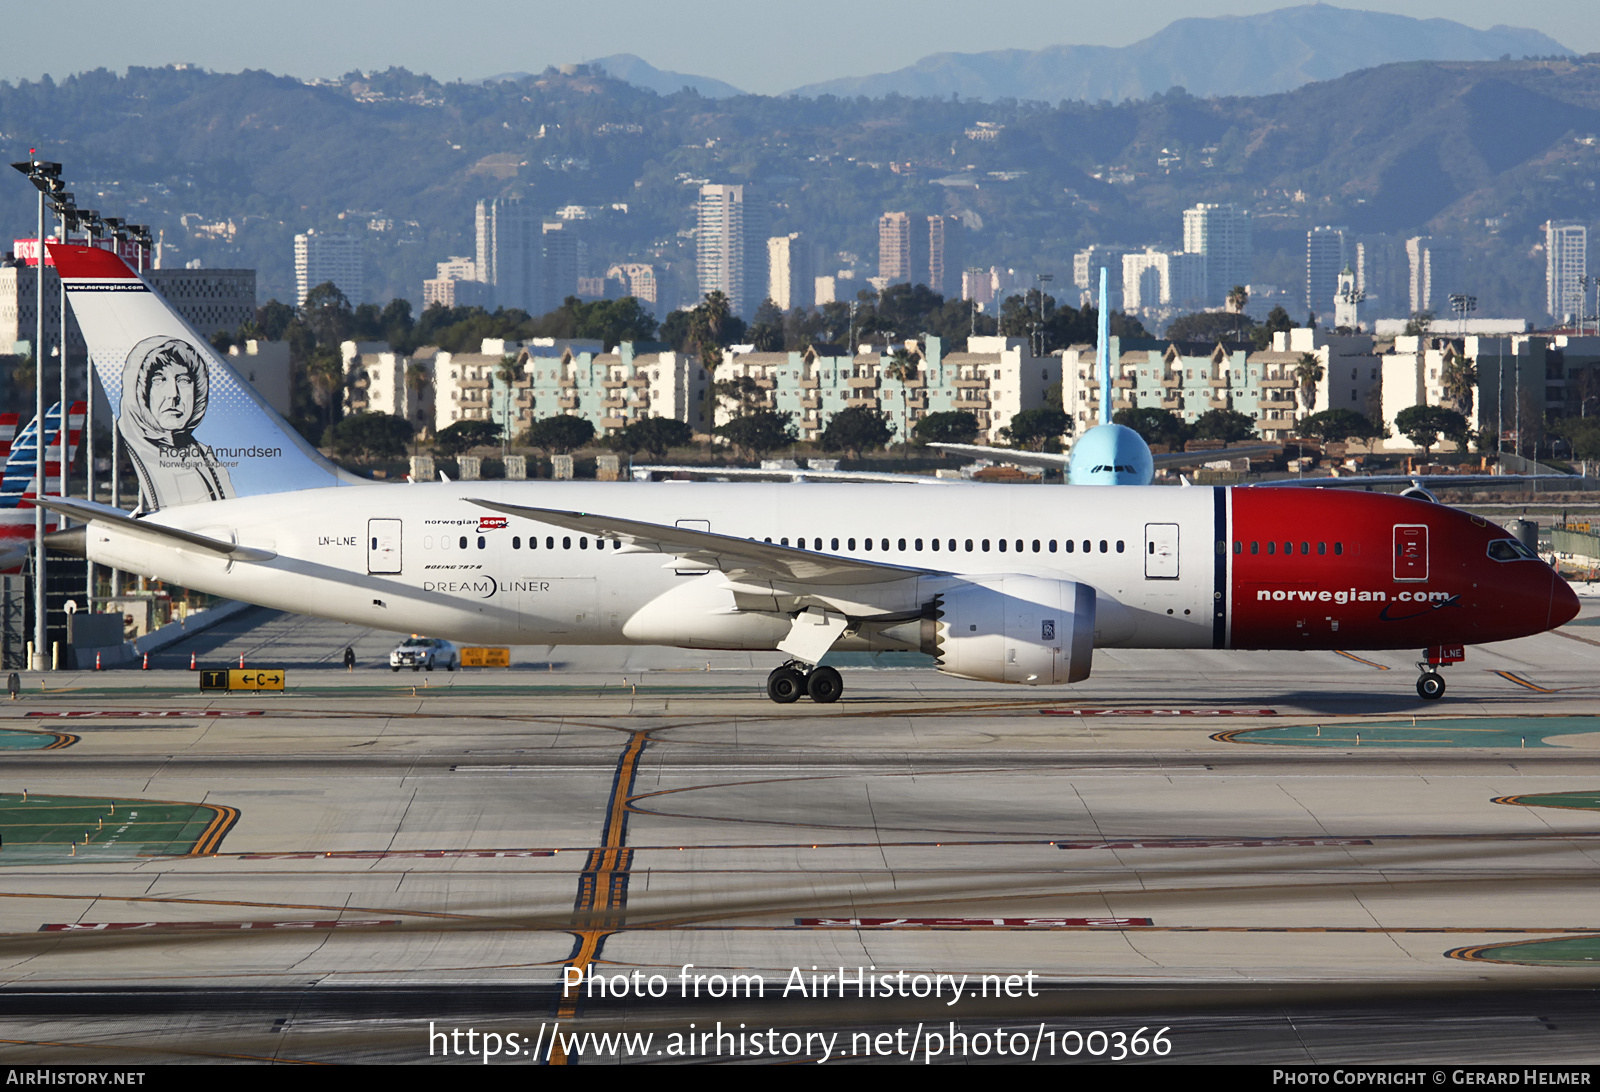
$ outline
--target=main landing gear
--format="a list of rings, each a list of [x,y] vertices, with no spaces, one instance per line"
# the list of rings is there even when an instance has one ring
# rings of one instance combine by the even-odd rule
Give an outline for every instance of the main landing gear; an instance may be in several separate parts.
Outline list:
[[[771,672],[767,681],[767,694],[772,701],[782,704],[792,703],[806,695],[819,704],[828,704],[838,701],[844,686],[839,672],[830,667],[808,666],[799,661],[789,661]]]

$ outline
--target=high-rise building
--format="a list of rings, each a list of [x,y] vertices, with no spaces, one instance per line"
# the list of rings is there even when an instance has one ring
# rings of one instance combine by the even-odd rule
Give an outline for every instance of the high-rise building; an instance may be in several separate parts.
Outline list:
[[[959,216],[932,215],[927,218],[928,243],[927,248],[927,286],[946,299],[957,298],[961,288],[961,278],[965,254],[965,230]]]
[[[620,297],[630,296],[653,308],[658,302],[658,292],[655,272],[652,265],[641,263],[625,263],[611,266],[606,273],[607,282],[616,281],[620,283]]]
[[[313,229],[294,237],[297,304],[303,304],[311,289],[331,281],[353,305],[364,302],[364,242],[361,236],[319,233]]]
[[[815,283],[816,279],[815,245],[806,240],[799,232],[771,237],[767,240],[769,277],[766,295],[784,312],[794,308],[810,308],[816,305]]]
[[[535,316],[543,315],[560,308],[568,297],[577,295],[582,246],[574,227],[568,222],[549,222],[541,224],[540,247],[540,274],[537,282],[538,286],[530,313]]]
[[[478,280],[476,263],[471,257],[453,256],[445,261],[436,263],[436,276],[423,282],[423,308],[438,304],[449,307],[489,304],[489,287]]]
[[[1234,285],[1248,285],[1251,279],[1252,253],[1251,225],[1248,212],[1232,204],[1200,204],[1183,212],[1184,252],[1205,257],[1202,299],[1207,307],[1221,308]]]
[[[1353,268],[1356,274],[1356,289],[1363,294],[1369,307],[1376,308],[1378,314],[1397,315],[1406,302],[1408,295],[1408,277],[1406,256],[1402,242],[1397,237],[1381,234],[1357,236],[1355,244]]]
[[[520,197],[505,197],[481,200],[477,203],[475,223],[477,277],[488,286],[493,306],[523,309],[531,314],[541,314],[538,305],[542,285],[540,260],[543,229],[542,221]]]
[[[1349,228],[1337,226],[1314,227],[1307,235],[1306,290],[1306,304],[1310,311],[1321,316],[1327,316],[1333,313],[1337,299],[1339,274],[1351,263],[1348,244]]]
[[[907,212],[885,212],[878,221],[879,245],[878,275],[885,284],[910,283],[914,278],[914,237],[912,227],[912,217]]]
[[[1582,279],[1587,273],[1586,252],[1586,227],[1581,223],[1547,221],[1545,225],[1547,260],[1547,312],[1560,321],[1574,315],[1583,316],[1584,302]]]
[[[1457,274],[1459,248],[1452,242],[1427,236],[1409,238],[1405,245],[1410,267],[1409,286],[1410,313],[1430,312],[1439,313],[1445,306],[1446,296],[1452,289],[1450,282]]]
[[[1167,253],[1152,249],[1123,256],[1122,287],[1123,309],[1130,312],[1152,312],[1160,309],[1194,304],[1200,300],[1205,284],[1205,274],[1208,264],[1204,256],[1190,252]]]
[[[697,227],[698,286],[701,296],[717,291],[728,297],[731,313],[742,316],[754,313],[754,305],[751,300],[753,270],[747,256],[746,232],[754,227],[749,223],[748,186],[709,184],[701,186],[698,208]]]

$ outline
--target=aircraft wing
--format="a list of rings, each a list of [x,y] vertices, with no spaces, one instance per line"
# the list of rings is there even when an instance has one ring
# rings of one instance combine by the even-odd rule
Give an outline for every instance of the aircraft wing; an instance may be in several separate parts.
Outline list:
[[[1176,452],[1160,454],[1152,453],[1152,459],[1155,467],[1171,467],[1200,465],[1215,461],[1275,453],[1282,450],[1282,444],[1264,444],[1258,445],[1222,448],[1208,451]]]
[[[1426,489],[1535,481],[1559,482],[1570,476],[1556,475],[1400,475],[1389,474],[1385,475],[1356,475],[1336,477],[1294,478],[1248,483],[1250,487],[1367,488],[1398,485]]]
[[[600,515],[514,505],[468,497],[469,502],[491,510],[595,536],[617,538],[633,551],[672,554],[694,565],[722,571],[737,579],[777,580],[788,584],[836,586],[887,583],[912,577],[947,575],[941,571],[867,561],[687,528]]]
[[[1070,453],[1045,453],[963,444],[935,443],[926,446],[958,454],[997,459],[1020,466],[1049,467],[1066,467],[1070,460]],[[1191,452],[1178,452],[1150,455],[1155,467],[1171,467],[1197,465],[1219,460],[1253,456],[1281,451],[1281,445],[1264,444]]]
[[[1034,452],[977,445],[946,443],[931,443],[926,446],[960,455],[984,458],[995,458],[1020,466],[1029,466],[1045,468],[1059,468],[1067,466],[1071,453],[1056,453]]]
[[[761,479],[786,478],[792,481],[844,481],[933,485],[962,484],[954,480],[921,475],[878,472],[827,471],[794,468],[788,469],[726,468],[701,466],[635,465],[632,470],[653,472],[690,473],[712,477],[747,478]]]

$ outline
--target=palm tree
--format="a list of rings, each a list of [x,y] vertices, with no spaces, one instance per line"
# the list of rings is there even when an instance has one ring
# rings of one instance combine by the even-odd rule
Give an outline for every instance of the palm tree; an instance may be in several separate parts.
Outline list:
[[[337,400],[336,395],[343,390],[345,379],[343,362],[337,354],[331,351],[318,349],[307,366],[307,378],[310,383],[314,402],[326,410],[326,428],[332,428]]]
[[[496,373],[500,381],[505,384],[506,393],[504,397],[504,427],[502,433],[503,456],[509,452],[509,441],[513,428],[511,405],[513,401],[515,383],[522,379],[524,367],[529,358],[525,349],[515,356],[508,354],[503,356]]]
[[[1293,376],[1299,385],[1299,398],[1303,411],[1308,412],[1314,409],[1316,401],[1316,385],[1324,378],[1324,369],[1318,358],[1312,353],[1302,353],[1294,369]]]
[[[1463,355],[1457,355],[1453,348],[1448,351],[1441,375],[1441,386],[1446,396],[1450,398],[1458,412],[1470,419],[1472,412],[1476,384],[1478,378],[1474,362]]]
[[[416,454],[416,442],[421,433],[422,413],[422,395],[431,382],[431,376],[426,366],[419,362],[412,362],[406,368],[404,378],[405,387],[412,395],[415,401],[413,414],[419,426],[413,433],[413,454]]]
[[[1236,323],[1236,336],[1242,338],[1242,317],[1248,302],[1249,294],[1247,287],[1243,285],[1235,285],[1227,295],[1226,302],[1228,310],[1241,317]]]

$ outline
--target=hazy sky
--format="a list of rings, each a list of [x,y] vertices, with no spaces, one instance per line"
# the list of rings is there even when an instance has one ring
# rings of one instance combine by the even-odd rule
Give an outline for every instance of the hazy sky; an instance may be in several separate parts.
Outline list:
[[[750,92],[775,93],[818,80],[898,69],[930,53],[1077,44],[1124,45],[1140,40],[1178,17],[1250,14],[1293,5],[1281,0],[1123,0],[1115,4],[1065,3],[1060,0],[1012,0],[1000,5],[947,0],[790,0],[616,0],[592,5],[544,0],[393,0],[352,4],[341,0],[282,0],[248,5],[227,0],[82,0],[67,7],[10,0],[5,10],[6,43],[0,77],[7,81],[93,69],[189,62],[220,72],[254,68],[301,77],[338,75],[351,70],[400,66],[445,80],[469,79],[622,53],[635,53],[659,68],[722,79]],[[1580,53],[1600,51],[1600,5],[1583,0],[1371,0],[1338,6],[1457,21],[1481,29],[1503,22],[1539,30]]]

